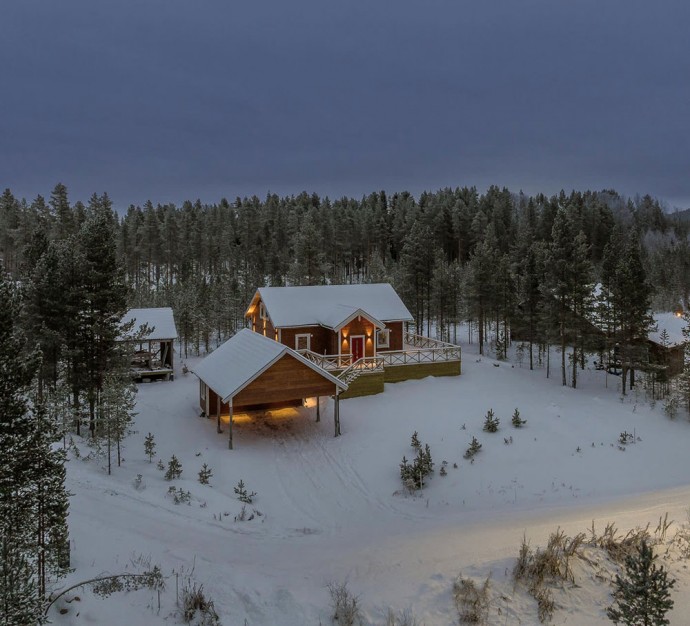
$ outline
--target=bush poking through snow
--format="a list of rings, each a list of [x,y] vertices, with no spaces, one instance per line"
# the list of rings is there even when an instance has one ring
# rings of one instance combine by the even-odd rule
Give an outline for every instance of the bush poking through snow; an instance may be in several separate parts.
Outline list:
[[[513,579],[516,583],[523,583],[537,602],[538,606],[539,618],[542,623],[550,619],[555,607],[550,591],[545,587],[547,583],[560,580],[574,582],[574,577],[571,565],[572,558],[581,555],[581,550],[585,537],[583,532],[572,538],[568,537],[560,528],[550,535],[546,548],[533,551],[524,536],[516,563],[513,569]]]
[[[172,497],[175,504],[179,504],[184,503],[190,504],[191,498],[191,492],[184,490],[180,488],[176,489],[173,485],[168,490],[168,495]]]
[[[473,435],[472,441],[469,447],[465,453],[464,456],[465,459],[472,459],[478,451],[479,452],[482,446]]]
[[[490,576],[487,577],[479,589],[471,578],[463,578],[460,574],[453,584],[453,597],[458,616],[460,623],[471,624],[486,624],[488,619],[490,602],[489,599],[489,588]]]
[[[240,501],[247,504],[253,504],[253,498],[258,494],[255,492],[248,492],[244,483],[241,479],[234,489],[234,491]]]
[[[221,622],[214,606],[214,602],[206,597],[201,584],[198,585],[194,582],[189,582],[183,587],[182,594],[182,616],[185,623],[192,624],[196,626],[220,626]]]
[[[520,415],[518,408],[516,408],[511,419],[511,421],[512,425],[516,428],[520,428],[525,425],[527,421],[521,418]]]
[[[551,592],[548,588],[540,587],[534,591],[533,596],[537,602],[538,612],[538,617],[541,623],[544,623],[551,620],[552,617],[555,610],[555,603]]]
[[[623,563],[627,557],[635,553],[642,541],[649,541],[651,537],[649,531],[649,524],[644,528],[638,528],[632,529],[624,535],[620,535],[617,528],[614,523],[608,523],[605,527],[602,535],[597,535],[593,522],[591,524],[589,544],[605,550],[611,560],[617,563]]]
[[[349,590],[346,582],[340,583],[335,583],[331,582],[327,586],[331,599],[331,606],[333,611],[332,622],[340,626],[354,626],[361,625],[361,613],[359,605],[359,596],[354,596]]]
[[[494,433],[499,430],[499,426],[500,420],[495,417],[493,409],[489,409],[485,418],[483,429],[486,432]]]
[[[211,468],[208,467],[206,463],[204,463],[198,474],[198,482],[204,485],[208,485],[210,479],[213,475]]]
[[[182,466],[177,457],[173,454],[168,464],[168,467],[164,477],[167,480],[171,480],[175,479],[180,478],[182,471]]]
[[[165,468],[164,464],[162,460],[163,459],[159,459],[156,466],[158,470],[163,471]]]

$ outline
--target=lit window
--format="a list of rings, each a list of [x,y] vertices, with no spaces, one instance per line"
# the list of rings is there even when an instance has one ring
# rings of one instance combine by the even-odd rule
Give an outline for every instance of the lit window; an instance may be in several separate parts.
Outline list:
[[[390,329],[382,329],[377,331],[377,348],[390,348]]]

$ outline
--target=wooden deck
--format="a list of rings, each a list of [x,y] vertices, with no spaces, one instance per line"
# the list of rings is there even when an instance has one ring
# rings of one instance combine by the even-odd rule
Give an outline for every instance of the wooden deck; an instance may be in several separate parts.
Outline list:
[[[344,398],[383,392],[383,382],[398,382],[406,380],[423,378],[429,376],[456,376],[461,374],[461,347],[413,334],[405,333],[404,349],[396,351],[379,351],[376,356],[363,358],[353,363],[351,355],[320,355],[309,350],[299,351],[303,356],[347,383],[350,387],[343,397]]]

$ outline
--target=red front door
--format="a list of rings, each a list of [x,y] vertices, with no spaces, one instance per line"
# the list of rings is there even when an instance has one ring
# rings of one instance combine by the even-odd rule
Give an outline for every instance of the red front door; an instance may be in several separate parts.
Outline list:
[[[360,359],[360,358],[364,357],[364,337],[358,336],[360,337],[351,337],[351,347],[352,357],[353,363]]]

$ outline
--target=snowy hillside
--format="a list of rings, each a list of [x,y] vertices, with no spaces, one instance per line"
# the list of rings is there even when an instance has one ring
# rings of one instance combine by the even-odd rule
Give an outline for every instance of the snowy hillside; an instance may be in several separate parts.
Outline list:
[[[274,625],[330,624],[328,583],[345,583],[359,598],[366,624],[386,624],[387,611],[411,611],[426,626],[458,623],[450,591],[458,573],[481,581],[491,572],[491,624],[538,624],[536,603],[524,590],[514,589],[510,574],[524,533],[534,546],[543,544],[558,525],[571,535],[614,520],[621,529],[657,522],[665,512],[678,523],[685,521],[685,509],[690,503],[688,442],[690,424],[684,417],[672,421],[633,394],[621,400],[618,378],[590,369],[581,376],[578,390],[560,387],[559,378],[473,355],[471,346],[465,348],[462,376],[389,384],[383,394],[341,402],[342,438],[332,438],[332,402],[315,424],[313,408],[280,411],[261,420],[238,416],[234,430],[235,451],[228,451],[226,434],[216,434],[216,422],[199,417],[197,378],[179,374],[174,381],[140,385],[135,433],[127,439],[123,466],[107,476],[99,460],[71,459],[67,484],[73,494],[70,517],[74,571],[64,585],[105,572],[133,571],[130,561],[144,556],[170,577],[160,600],[147,590],[98,598],[80,589],[57,603],[50,614],[55,624],[174,624],[176,581],[181,586],[190,575],[213,601],[223,624]],[[583,571],[581,579],[556,596],[555,624],[607,624],[604,609],[610,602],[610,587]],[[436,471],[422,492],[409,496],[398,477],[401,457],[414,458],[409,439],[415,430],[431,451]],[[683,563],[668,562],[679,581],[674,592],[673,624],[690,622],[689,576]],[[167,462],[174,453],[184,467],[181,479],[166,482],[155,461]],[[239,480],[258,494],[244,512],[254,519],[236,520],[243,510],[233,491]],[[484,417],[491,407],[501,422],[498,433],[482,432]],[[153,464],[144,455],[144,436],[153,432],[157,446]],[[191,502],[176,504],[168,492],[171,485],[191,493]],[[462,456],[474,435],[483,446],[472,462]],[[197,473],[205,462],[214,471],[209,486],[198,484]],[[527,424],[516,430],[509,420],[516,407]],[[619,441],[623,431],[632,435],[625,446]],[[90,451],[84,443],[78,445],[82,456]],[[444,460],[448,475],[439,475]]]

